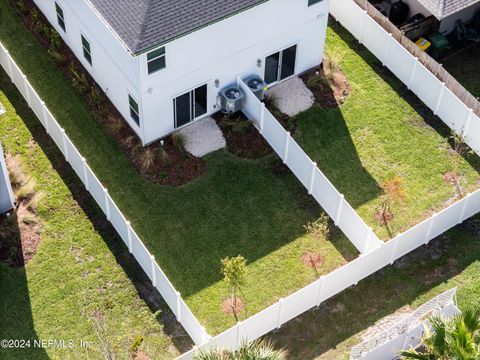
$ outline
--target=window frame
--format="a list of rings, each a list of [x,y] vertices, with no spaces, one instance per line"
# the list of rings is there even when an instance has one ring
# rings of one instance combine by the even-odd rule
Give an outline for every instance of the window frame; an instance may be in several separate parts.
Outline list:
[[[86,37],[86,36],[81,33],[81,41],[84,59],[92,66],[93,66],[93,60],[91,48],[91,43]],[[85,43],[88,44],[88,49],[86,48]],[[86,55],[87,53],[88,55],[88,56]]]
[[[157,49],[151,51],[146,54],[147,64],[147,74],[150,75],[162,70],[166,68],[166,50],[165,46],[164,46]],[[159,60],[163,61],[160,66],[161,67],[150,70],[150,64]],[[157,52],[161,52],[157,55],[153,55],[151,59],[149,56]]]
[[[129,110],[130,118],[134,121],[136,125],[140,127],[140,109],[138,101],[129,93],[128,92],[128,96]],[[136,109],[132,106],[132,102],[135,104],[137,109]]]
[[[63,8],[59,5],[57,1],[54,2],[55,6],[56,14],[57,18],[57,22],[61,29],[66,33],[66,26],[64,12]]]

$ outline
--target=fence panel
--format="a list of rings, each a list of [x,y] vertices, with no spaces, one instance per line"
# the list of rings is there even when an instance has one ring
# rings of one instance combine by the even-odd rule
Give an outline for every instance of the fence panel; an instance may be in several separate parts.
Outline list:
[[[116,230],[127,247],[128,247],[128,233],[127,222],[123,215],[118,208],[110,196],[108,194],[107,198],[110,216],[110,221]]]
[[[430,224],[431,224],[432,218],[430,218],[399,235],[390,241],[396,241],[397,243],[395,254],[393,254],[393,259],[395,260],[401,257],[425,243]]]
[[[241,111],[252,121],[257,125],[259,124],[261,113],[262,104],[254,94],[250,91],[248,87],[243,81],[239,81],[238,84],[243,91],[246,97],[246,106]]]
[[[47,116],[48,120],[48,132],[51,137],[54,141],[57,146],[64,156],[66,155],[65,153],[63,144],[64,136],[62,129],[53,116],[49,111],[46,111]]]
[[[23,74],[15,62],[10,60],[10,57],[9,59],[9,64],[11,65],[12,75],[12,81],[16,86],[19,91],[24,98],[25,99],[27,99],[27,95],[25,91],[25,83],[24,79]]]
[[[430,240],[440,235],[446,231],[459,223],[461,212],[464,204],[467,198],[463,198],[461,201],[457,202],[445,209],[440,212],[436,215],[434,225],[432,228],[430,235]]]
[[[340,220],[338,224],[342,231],[353,244],[362,252],[365,250],[367,250],[370,244],[368,243],[369,239],[367,235],[369,235],[369,229],[363,220],[349,204],[347,201],[343,200],[343,203],[341,213]],[[374,233],[370,235],[375,236]]]
[[[202,344],[205,340],[205,332],[203,328],[183,300],[181,298],[180,303],[180,309],[182,324],[185,329],[192,339],[196,344]]]
[[[45,127],[44,112],[44,105],[42,101],[38,95],[30,84],[28,84],[28,90],[30,101],[30,106],[32,110],[39,120],[40,120],[41,124]]]
[[[285,303],[280,304],[279,301],[261,312],[254,315],[241,323],[239,330],[239,338],[243,341],[251,341],[256,339],[271,331],[276,328],[278,323],[279,317],[279,311],[283,311],[283,306]]]
[[[416,61],[408,51],[401,45],[392,38],[392,39],[389,45],[389,50],[387,64],[388,68],[405,84],[409,83],[413,68]]]
[[[458,99],[448,88],[444,87],[442,97],[438,109],[437,114],[449,127],[454,129],[455,131],[460,132],[463,130],[469,112],[467,107],[461,102]]]
[[[463,215],[461,220],[464,220],[474,215],[478,212],[480,211],[480,190],[478,190],[468,196],[468,201],[464,210]]]
[[[69,160],[68,160],[71,166],[77,175],[82,181],[85,185],[84,171],[83,166],[83,159],[81,155],[67,136],[65,138],[65,143],[67,151],[69,155]]]
[[[473,114],[472,113],[472,117],[469,123],[466,136],[465,137],[467,138],[467,142],[472,149],[480,156],[480,119],[477,115]]]
[[[392,240],[384,243],[374,250],[369,252],[362,255],[361,260],[361,264],[358,269],[358,275],[359,279],[363,279],[367,277],[389,264],[391,258],[395,247],[396,238]]]
[[[266,111],[264,116],[263,131],[263,135],[268,142],[272,147],[277,154],[283,154],[285,149],[286,132],[284,129],[273,116],[270,112]]]
[[[440,92],[442,86],[440,81],[426,68],[420,63],[417,63],[416,69],[411,88],[412,90],[419,98],[425,104],[431,109],[435,109]]]
[[[159,266],[155,266],[156,287],[159,292],[162,296],[165,301],[177,318],[178,318],[177,299],[176,290],[170,282]]]
[[[386,50],[385,47],[389,38],[388,34],[384,31],[382,27],[375,22],[371,17],[367,17],[365,24],[365,32],[369,36],[364,36],[363,43],[367,48],[371,52],[379,59],[383,58]]]
[[[86,171],[87,177],[88,189],[97,203],[104,213],[106,213],[106,209],[105,194],[104,189],[102,185],[98,179],[88,165],[86,165]]]
[[[319,279],[298,291],[290,295],[282,301],[281,316],[281,324],[282,324],[294,318],[300,314],[317,305],[319,290]]]
[[[149,278],[152,281],[152,267],[150,255],[148,251],[143,244],[137,234],[133,231],[131,231],[132,251],[134,256],[137,261]]]
[[[364,14],[361,8],[356,5],[353,1],[342,1],[342,8],[343,8],[341,20],[342,25],[344,25],[356,39],[361,39],[363,31],[364,19]],[[332,0],[337,1],[339,0]]]
[[[234,326],[213,338],[208,346],[205,347],[209,348],[211,347],[218,349],[236,349],[238,345],[241,341],[239,338],[239,328],[238,324]]]
[[[291,137],[288,148],[287,165],[304,186],[308,189],[310,185],[311,178],[312,172],[312,162],[310,159],[296,142]]]
[[[312,195],[316,200],[322,207],[330,216],[334,216],[337,211],[339,202],[341,198],[340,195],[336,189],[329,181],[323,173],[317,168],[315,171],[314,183],[313,184]]]
[[[350,286],[357,282],[359,273],[358,272],[361,259],[357,258],[330,273],[323,278],[321,289],[320,288],[319,302],[322,302],[339,293]]]

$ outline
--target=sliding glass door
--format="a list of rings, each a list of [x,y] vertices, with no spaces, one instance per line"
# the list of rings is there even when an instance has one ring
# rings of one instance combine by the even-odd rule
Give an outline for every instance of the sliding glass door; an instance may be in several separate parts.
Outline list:
[[[271,84],[287,78],[295,74],[296,54],[297,46],[295,45],[284,50],[278,52],[266,57],[265,62],[265,74],[264,79],[267,84]]]
[[[207,85],[203,85],[191,91],[177,97],[173,99],[174,116],[175,124],[175,128],[183,126],[207,113]]]

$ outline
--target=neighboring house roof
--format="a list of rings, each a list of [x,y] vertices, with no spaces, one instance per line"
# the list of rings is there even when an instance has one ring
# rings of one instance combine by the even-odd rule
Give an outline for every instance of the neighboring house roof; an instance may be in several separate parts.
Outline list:
[[[269,0],[88,0],[127,46],[132,53],[140,53],[153,47],[160,45],[210,24]]]
[[[480,0],[416,0],[421,4],[438,19],[441,20],[479,2]]]

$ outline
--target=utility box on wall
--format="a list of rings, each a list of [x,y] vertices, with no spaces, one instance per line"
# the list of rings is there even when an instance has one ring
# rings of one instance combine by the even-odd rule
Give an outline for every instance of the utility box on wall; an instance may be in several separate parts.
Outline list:
[[[13,209],[14,205],[14,198],[13,193],[5,160],[2,147],[0,142],[0,214],[5,213]]]

